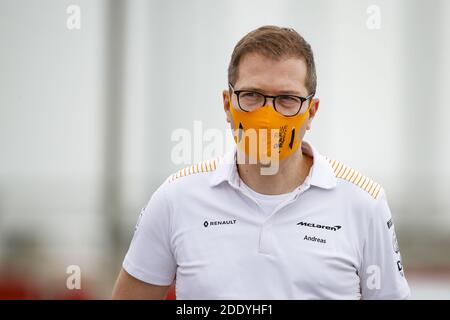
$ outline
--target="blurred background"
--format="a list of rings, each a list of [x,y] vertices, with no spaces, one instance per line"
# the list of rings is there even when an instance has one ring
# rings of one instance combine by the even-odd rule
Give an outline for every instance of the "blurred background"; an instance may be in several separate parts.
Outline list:
[[[57,299],[109,299],[141,209],[168,175],[187,164],[173,160],[174,132],[183,128],[201,143],[193,146],[191,163],[203,158],[201,147],[209,145],[207,130],[227,130],[220,92],[227,87],[227,67],[234,45],[246,33],[262,25],[271,24],[295,28],[312,45],[316,61],[320,107],[311,132],[305,137],[325,155],[341,160],[381,183],[386,191],[393,215],[407,278],[415,299],[450,299],[450,110],[447,96],[450,85],[450,1],[442,0],[314,0],[191,1],[158,0],[0,0],[0,298]],[[69,283],[79,268],[81,283],[71,290]]]

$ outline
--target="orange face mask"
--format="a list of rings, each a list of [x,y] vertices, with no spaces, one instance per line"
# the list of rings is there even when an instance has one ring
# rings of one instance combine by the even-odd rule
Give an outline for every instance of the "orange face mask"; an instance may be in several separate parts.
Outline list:
[[[230,109],[235,127],[234,138],[238,148],[246,154],[251,160],[263,163],[267,163],[278,160],[282,160],[291,155],[299,146],[301,141],[297,138],[300,128],[304,123],[307,118],[312,104],[312,99],[306,111],[291,117],[285,116],[277,112],[272,106],[268,105],[261,107],[255,111],[247,112],[235,109],[232,104],[230,98]]]

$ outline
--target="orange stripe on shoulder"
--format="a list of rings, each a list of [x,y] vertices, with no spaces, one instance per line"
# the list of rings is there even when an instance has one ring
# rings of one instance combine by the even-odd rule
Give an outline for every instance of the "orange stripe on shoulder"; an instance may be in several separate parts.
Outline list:
[[[182,177],[188,176],[193,174],[211,172],[211,171],[215,171],[219,162],[219,158],[213,158],[215,159],[206,160],[193,165],[188,166],[181,169],[169,176],[168,181],[170,183]]]
[[[337,160],[327,158],[333,170],[336,177],[350,182],[355,185],[367,192],[372,198],[377,199],[380,194],[382,190],[381,185],[350,167]]]

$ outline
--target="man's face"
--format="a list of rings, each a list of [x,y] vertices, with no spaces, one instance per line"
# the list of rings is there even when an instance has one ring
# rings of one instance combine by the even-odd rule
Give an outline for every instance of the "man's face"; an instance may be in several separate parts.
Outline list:
[[[290,58],[275,60],[256,53],[251,53],[243,56],[239,65],[238,79],[233,85],[235,90],[251,90],[274,96],[284,94],[290,94],[305,97],[310,94],[305,86],[305,81],[307,73],[307,67],[304,59],[294,58]],[[318,108],[319,103],[319,99],[313,99],[313,103],[309,112],[309,116],[301,128],[299,134],[299,138],[302,139],[306,131],[310,129],[312,120]],[[229,104],[230,94],[228,90],[223,90],[223,97],[224,107],[226,114],[227,120],[231,125],[232,130],[236,129],[229,109]],[[233,106],[238,107],[237,99],[235,93],[231,97]],[[273,99],[268,99],[266,103],[268,105],[273,106]]]

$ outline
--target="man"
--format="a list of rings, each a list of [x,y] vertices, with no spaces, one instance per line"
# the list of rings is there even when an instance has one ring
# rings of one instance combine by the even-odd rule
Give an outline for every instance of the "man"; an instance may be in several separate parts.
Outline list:
[[[177,299],[406,299],[410,293],[404,273],[391,215],[384,192],[380,185],[338,161],[325,158],[303,138],[318,110],[320,100],[315,98],[316,76],[313,54],[310,46],[294,29],[266,26],[251,32],[238,42],[233,52],[228,70],[229,88],[222,93],[227,121],[235,131],[236,148],[232,154],[188,167],[174,174],[156,191],[143,211],[113,293],[113,299],[163,299],[176,276]]]

